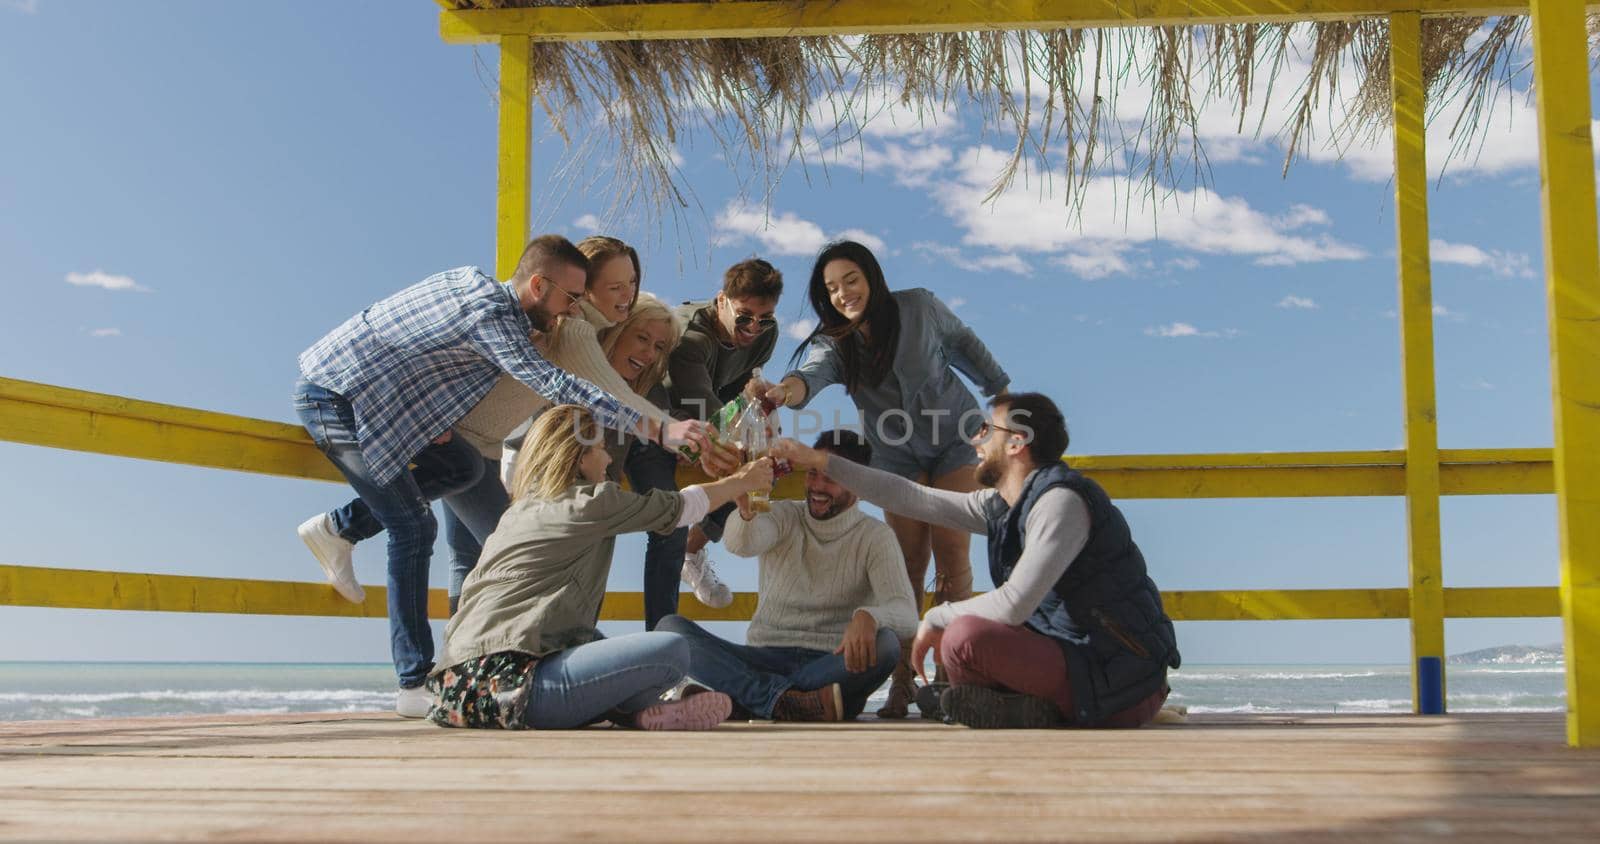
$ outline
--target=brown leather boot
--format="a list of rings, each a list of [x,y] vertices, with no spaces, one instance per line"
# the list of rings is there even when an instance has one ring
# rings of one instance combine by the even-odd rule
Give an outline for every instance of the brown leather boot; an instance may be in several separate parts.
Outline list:
[[[883,719],[902,719],[908,716],[909,706],[915,696],[916,691],[913,682],[913,673],[908,661],[908,657],[904,655],[892,674],[890,687],[885,704],[875,712],[877,717]]]
[[[839,684],[831,684],[822,688],[808,691],[789,690],[781,695],[773,709],[773,721],[810,722],[837,722],[843,719],[842,691]]]

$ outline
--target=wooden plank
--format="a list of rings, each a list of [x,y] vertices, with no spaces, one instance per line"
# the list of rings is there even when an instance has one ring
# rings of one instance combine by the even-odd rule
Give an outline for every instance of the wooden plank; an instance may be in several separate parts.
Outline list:
[[[966,0],[813,0],[809,2],[643,3],[600,6],[556,6],[440,12],[440,34],[445,43],[490,43],[504,36],[526,36],[538,41],[590,41],[739,38],[981,31],[1013,31],[1208,24],[1348,20],[1414,10],[1426,16],[1492,16],[1528,13],[1528,0]]]
[[[1550,332],[1555,442],[1554,475],[1556,485],[1564,636],[1568,667],[1569,739],[1574,746],[1600,747],[1600,517],[1600,382],[1600,237],[1597,226],[1588,48],[1583,10],[1567,0],[1536,0],[1533,5],[1534,65],[1537,100],[1546,281]]]
[[[1334,837],[1379,840],[1460,837],[1487,840],[1537,836],[1582,841],[1600,827],[1600,757],[1565,751],[1560,714],[1451,716],[1425,720],[1404,716],[1191,716],[1189,724],[1129,731],[975,731],[915,720],[834,725],[728,724],[705,733],[650,733],[602,728],[552,733],[447,730],[379,714],[142,719],[0,724],[0,837],[19,839],[116,838],[607,840],[691,841],[1016,840],[1104,840]]]

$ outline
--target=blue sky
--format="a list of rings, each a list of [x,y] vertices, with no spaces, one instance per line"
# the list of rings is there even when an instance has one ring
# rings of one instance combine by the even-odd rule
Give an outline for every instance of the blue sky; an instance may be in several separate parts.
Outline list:
[[[9,307],[0,312],[5,376],[289,422],[297,353],[357,309],[444,267],[492,264],[496,50],[441,44],[433,2],[147,3],[0,0],[0,273]],[[688,136],[675,149],[698,203],[683,226],[605,217],[612,193],[553,182],[564,148],[537,117],[534,228],[579,237],[603,228],[642,247],[646,288],[672,301],[711,295],[724,266],[754,253],[777,263],[791,285],[778,313],[791,327],[804,318],[803,285],[820,242],[847,231],[877,246],[892,287],[930,287],[978,331],[1021,388],[1051,393],[1069,414],[1075,453],[1102,454],[1398,448],[1402,441],[1393,215],[1387,141],[1337,157],[1319,148],[1280,179],[1282,147],[1271,139],[1240,138],[1210,112],[1201,129],[1214,167],[1210,190],[1183,191],[1159,212],[1120,200],[1115,176],[1092,185],[1080,227],[1070,224],[1059,197],[1040,197],[1038,172],[992,205],[980,203],[1006,139],[959,106],[923,129],[893,112],[869,124],[859,143],[830,152],[828,172],[790,173],[765,209],[738,190],[744,180],[707,137]],[[349,493],[339,486],[0,444],[3,560],[28,565],[298,580],[318,575],[293,527]],[[1519,97],[1503,103],[1476,159],[1455,160],[1432,192],[1440,440],[1443,448],[1549,446],[1551,427],[1532,106]],[[1166,589],[1392,587],[1406,582],[1403,500],[1316,500],[1129,502],[1123,504],[1159,584]],[[0,609],[10,658],[387,661],[383,621]],[[1446,585],[1553,585],[1557,579],[1553,499],[1541,496],[1444,499]],[[1183,651],[1190,662],[1404,662],[1408,647],[1404,622],[1183,623]],[[1557,620],[1449,622],[1448,650],[1559,640]],[[611,587],[639,590],[641,542],[619,543]],[[368,543],[356,556],[363,582],[382,582],[382,543]],[[735,589],[754,589],[754,566],[716,557]],[[1430,154],[1440,164],[1448,120],[1439,120]],[[820,408],[848,407],[835,389]],[[441,553],[432,580],[446,580]]]

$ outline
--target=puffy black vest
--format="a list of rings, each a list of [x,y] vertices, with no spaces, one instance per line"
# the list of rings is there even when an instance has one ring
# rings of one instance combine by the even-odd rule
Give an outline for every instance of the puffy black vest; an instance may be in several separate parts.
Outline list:
[[[1165,686],[1167,668],[1178,668],[1181,662],[1172,623],[1165,614],[1159,591],[1147,574],[1145,562],[1120,511],[1099,485],[1061,463],[1034,471],[1026,481],[1021,499],[1012,508],[993,507],[988,515],[988,553],[991,578],[997,587],[1007,580],[1020,557],[1026,540],[1023,529],[1032,508],[1045,491],[1062,486],[1075,492],[1086,504],[1091,521],[1088,541],[1024,625],[1058,642],[1064,651],[1075,700],[1077,725],[1090,726],[1145,699]]]

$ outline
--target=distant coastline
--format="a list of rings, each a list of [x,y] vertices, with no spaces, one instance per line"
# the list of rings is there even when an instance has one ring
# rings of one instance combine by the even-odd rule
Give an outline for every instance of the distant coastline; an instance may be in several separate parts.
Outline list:
[[[1447,664],[1540,665],[1557,665],[1564,664],[1564,655],[1561,644],[1545,646],[1509,645],[1472,651],[1449,656],[1447,660]]]

